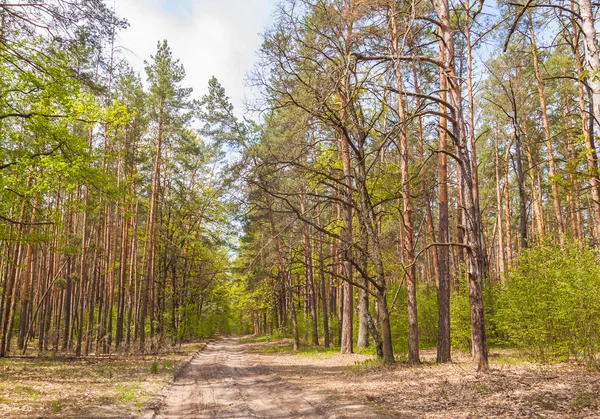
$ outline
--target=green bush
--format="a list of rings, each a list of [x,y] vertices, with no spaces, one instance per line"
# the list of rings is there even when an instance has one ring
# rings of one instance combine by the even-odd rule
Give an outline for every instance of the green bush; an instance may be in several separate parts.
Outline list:
[[[399,283],[391,284],[388,294],[388,305],[390,308],[390,323],[393,342],[393,349],[395,354],[407,353],[408,349],[408,330],[407,307],[407,294],[406,287],[402,286],[398,291]],[[397,297],[395,305],[392,306],[393,299],[397,292]]]
[[[510,272],[506,282],[499,293],[495,319],[499,333],[505,335],[509,343],[525,350],[536,359],[544,361],[563,358],[571,356],[584,361],[589,367],[597,366],[600,347],[598,332],[600,324],[600,270],[598,255],[592,250],[573,243],[562,246],[551,244],[545,244],[522,252],[516,265]]]
[[[419,340],[420,348],[422,349],[435,347],[437,343],[437,292],[435,284],[421,284],[417,290],[417,308],[419,332]],[[408,326],[407,311],[408,311],[406,286],[404,286],[398,291],[399,284],[395,284],[390,288],[389,297],[389,303],[390,307],[396,292],[398,292],[398,296],[395,304],[390,313],[390,320],[392,332],[394,353],[406,353],[408,350]]]
[[[451,293],[450,302],[451,344],[453,349],[467,352],[471,351],[471,334],[470,311],[470,302],[468,292],[468,282],[466,277],[466,273],[459,274],[459,281],[457,289]],[[496,323],[497,300],[499,291],[497,287],[490,287],[489,284],[484,282],[482,286],[482,293],[484,308],[484,317],[487,343],[488,347],[495,346],[506,346],[506,341],[498,330]]]
[[[435,348],[437,344],[438,316],[437,290],[434,282],[419,287],[417,293],[417,305],[420,347],[424,349],[429,348]]]
[[[452,348],[462,351],[470,351],[471,347],[470,306],[468,292],[467,281],[463,279],[460,283],[458,290],[451,293],[450,302],[450,315],[451,337],[451,344]],[[487,308],[484,302],[484,309]]]

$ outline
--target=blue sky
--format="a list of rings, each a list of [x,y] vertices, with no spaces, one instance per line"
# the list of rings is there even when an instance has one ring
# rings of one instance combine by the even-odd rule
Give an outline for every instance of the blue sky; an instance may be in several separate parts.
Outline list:
[[[260,33],[270,24],[273,11],[277,0],[115,0],[116,11],[121,16],[129,20],[130,27],[120,35],[119,44],[126,50],[125,55],[136,70],[140,71],[144,80],[143,64],[155,51],[158,40],[168,39],[175,58],[179,58],[185,67],[187,76],[185,85],[194,88],[194,96],[200,98],[206,91],[208,80],[211,76],[215,75],[225,88],[237,111],[240,115],[244,97],[251,94],[244,84],[245,75],[252,69],[256,61],[256,51],[260,48],[261,40]]]
[[[156,3],[154,7],[162,13],[163,13],[170,18],[189,20],[188,19],[193,11],[193,1],[189,0],[155,0],[152,2]]]

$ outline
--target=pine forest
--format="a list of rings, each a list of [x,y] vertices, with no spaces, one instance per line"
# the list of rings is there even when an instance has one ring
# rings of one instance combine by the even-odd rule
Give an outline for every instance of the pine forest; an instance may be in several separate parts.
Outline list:
[[[0,359],[0,377],[17,369],[25,380],[28,362],[66,362],[65,366],[118,360],[157,377],[170,376],[188,354],[215,354],[210,374],[198,368],[196,380],[222,380],[227,369],[214,366],[229,352],[262,358],[302,359],[305,353],[318,357],[313,366],[284,379],[293,383],[310,373],[317,382],[330,380],[318,359],[336,360],[364,372],[346,379],[358,383],[362,374],[411,374],[414,386],[398,391],[399,402],[384,397],[376,375],[368,379],[376,393],[364,413],[345,411],[341,395],[335,412],[297,398],[298,391],[282,387],[282,404],[264,400],[275,390],[249,384],[240,415],[219,397],[237,407],[238,397],[223,389],[208,408],[173,405],[167,395],[156,417],[593,417],[600,406],[600,385],[594,377],[600,367],[600,177],[597,143],[600,132],[600,19],[598,5],[590,0],[408,0],[280,0],[273,4],[269,25],[260,28],[260,46],[244,79],[249,93],[242,107],[233,103],[218,74],[194,87],[170,40],[145,39],[156,47],[140,71],[129,60],[119,38],[133,28],[118,12],[120,0],[0,0]],[[506,380],[538,379],[540,368],[567,368],[574,383],[566,396],[531,395],[532,409],[471,405],[472,416],[451,406],[426,409],[428,393],[414,394],[430,367],[448,365],[450,376],[467,371],[485,384],[469,384],[479,399],[512,385],[500,383],[498,358],[510,359]],[[0,415],[94,416],[63,398],[44,401],[45,378],[27,386],[37,393],[31,411],[23,407],[29,390],[23,390],[17,407],[1,407],[15,396],[0,383]],[[140,400],[144,385],[120,384],[110,405]],[[421,404],[391,413],[372,406],[401,406],[406,389]],[[245,371],[228,358],[238,375],[248,380],[261,372]],[[561,380],[563,372],[551,370],[539,383]]]

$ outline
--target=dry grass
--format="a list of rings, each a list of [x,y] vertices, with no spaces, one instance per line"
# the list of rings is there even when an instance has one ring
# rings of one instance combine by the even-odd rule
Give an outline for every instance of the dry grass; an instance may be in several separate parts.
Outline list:
[[[453,363],[444,365],[435,364],[435,351],[422,351],[422,365],[411,366],[401,363],[395,366],[384,366],[369,354],[340,355],[336,350],[305,348],[303,352],[292,355],[289,340],[275,342],[244,342],[245,348],[250,354],[252,363],[290,383],[309,402],[326,408],[332,418],[496,418],[500,417],[539,418],[600,418],[600,379],[597,372],[589,372],[582,366],[569,363],[537,364],[508,351],[493,351],[490,358],[492,370],[488,375],[475,372],[468,354],[453,353]],[[175,371],[202,344],[188,344],[173,352],[152,356],[113,356],[109,358],[94,357],[78,359],[18,358],[0,359],[0,417],[12,418],[43,417],[139,417],[150,411],[144,409],[157,404],[162,390]]]
[[[48,356],[42,357],[16,357],[0,359],[0,418],[54,417],[134,417],[142,415],[144,408],[151,404],[172,377],[177,368],[188,359],[191,354],[201,348],[202,343],[192,343],[169,349],[157,355],[130,355],[120,354],[99,357],[65,358]]]
[[[571,363],[539,364],[531,362],[510,351],[504,350],[493,351],[490,356],[492,372],[485,374],[476,372],[468,354],[453,353],[453,363],[443,365],[435,364],[435,350],[421,351],[422,365],[410,366],[404,363],[393,366],[384,366],[370,355],[341,355],[333,351],[321,352],[307,351],[295,354],[289,352],[287,342],[249,344],[250,350],[260,364],[268,365],[284,379],[295,384],[306,397],[327,405],[332,416],[339,418],[505,418],[600,418],[600,380],[598,372],[590,372],[582,366]]]

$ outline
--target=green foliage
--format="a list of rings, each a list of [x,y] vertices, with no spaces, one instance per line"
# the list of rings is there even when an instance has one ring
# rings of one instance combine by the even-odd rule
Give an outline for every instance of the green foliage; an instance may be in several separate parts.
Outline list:
[[[452,293],[450,300],[450,315],[451,337],[451,345],[453,349],[457,349],[463,351],[471,351],[471,345],[470,311],[468,291],[466,284],[466,280],[462,280],[460,284],[459,290]]]
[[[39,391],[31,387],[25,386],[18,386],[16,390],[28,396],[32,401],[36,401],[41,393]]]
[[[432,348],[436,346],[437,342],[437,332],[438,326],[437,311],[438,307],[437,300],[437,291],[434,283],[426,284],[418,289],[417,296],[418,323],[419,329],[419,343],[421,348]]]
[[[60,413],[62,410],[62,404],[61,400],[55,400],[49,403],[50,407],[50,408],[53,413]]]
[[[115,391],[117,399],[123,402],[130,402],[138,398],[139,386],[136,382],[136,384],[120,384],[115,387]]]
[[[151,373],[154,375],[158,374],[158,364],[157,362],[153,362],[151,366]]]
[[[419,331],[419,344],[422,349],[434,347],[437,343],[437,292],[434,284],[424,284],[417,288],[417,307]],[[406,353],[408,350],[408,331],[407,308],[407,299],[406,288],[402,287],[398,292],[397,287],[397,283],[391,290],[389,294],[390,304],[397,291],[398,295],[390,320],[391,322],[392,334],[394,337],[394,353]]]
[[[376,368],[379,368],[383,366],[383,360],[375,358],[376,359],[366,359],[362,361],[355,361],[353,365],[348,367],[350,369],[349,370],[357,372]]]
[[[499,294],[496,318],[499,330],[506,338],[507,343],[525,350],[537,359],[544,361],[572,356],[585,362],[588,367],[598,366],[600,318],[598,310],[600,303],[600,267],[598,263],[598,256],[595,251],[575,243],[569,243],[563,246],[547,243],[523,252]]]
[[[309,313],[305,313],[302,309],[302,307],[297,307],[297,317],[298,333],[301,340],[306,343],[310,342],[311,336],[311,317]]]
[[[408,334],[407,305],[407,298],[406,287],[397,288],[401,285],[397,283],[390,287],[390,291],[388,295],[388,299],[390,302],[390,322],[393,338],[393,349],[395,354],[400,353],[406,353],[408,350],[408,342],[407,338]],[[391,304],[397,293],[396,304],[392,308]]]
[[[253,343],[266,342],[266,335],[260,335],[262,336],[250,337],[242,338],[238,339],[239,343]],[[270,341],[274,341],[275,340],[271,338],[271,334],[270,337]]]
[[[468,292],[468,284],[465,272],[463,270],[458,275],[458,282],[457,289],[452,292],[450,306],[451,342],[452,348],[462,351],[469,352],[471,348],[470,302]],[[496,324],[497,296],[498,290],[486,283],[483,286],[484,317],[486,326],[486,338],[489,346],[504,346],[506,343],[498,332]]]

